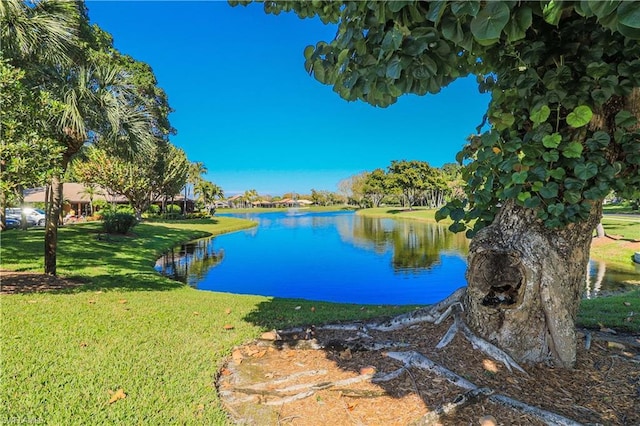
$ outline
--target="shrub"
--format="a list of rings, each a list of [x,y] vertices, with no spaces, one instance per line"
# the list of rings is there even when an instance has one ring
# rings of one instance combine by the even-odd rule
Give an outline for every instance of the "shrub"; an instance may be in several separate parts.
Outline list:
[[[118,211],[105,211],[103,214],[103,231],[110,234],[126,234],[130,232],[133,227],[138,223],[134,214],[129,212],[116,210]]]
[[[150,215],[159,215],[160,211],[160,206],[159,206],[155,204],[151,204],[147,210],[146,213],[148,213]]]
[[[174,214],[178,214],[182,213],[182,210],[180,206],[173,204],[169,204],[167,205],[166,206],[165,213]]]

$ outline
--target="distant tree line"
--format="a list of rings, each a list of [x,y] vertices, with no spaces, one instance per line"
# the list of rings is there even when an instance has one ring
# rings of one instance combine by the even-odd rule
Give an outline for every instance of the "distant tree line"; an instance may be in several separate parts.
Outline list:
[[[340,193],[347,199],[349,204],[356,205],[360,207],[378,207],[384,204],[392,204],[401,205],[410,209],[416,206],[423,206],[431,208],[440,208],[452,199],[464,197],[460,166],[456,164],[447,164],[440,168],[430,166],[427,162],[414,160],[393,160],[386,170],[380,168],[370,171],[366,171],[343,180],[338,185]]]

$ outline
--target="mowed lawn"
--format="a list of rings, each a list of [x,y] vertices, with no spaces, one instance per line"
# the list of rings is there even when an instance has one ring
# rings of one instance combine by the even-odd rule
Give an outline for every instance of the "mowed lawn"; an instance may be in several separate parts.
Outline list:
[[[0,423],[68,425],[107,424],[198,424],[215,425],[228,423],[216,392],[215,382],[218,369],[235,346],[258,336],[263,330],[293,325],[392,315],[414,308],[343,305],[199,291],[162,277],[153,270],[154,261],[162,252],[175,245],[202,236],[227,232],[253,226],[251,222],[235,218],[195,221],[138,224],[131,237],[107,237],[99,233],[99,224],[90,223],[64,227],[59,231],[58,275],[84,282],[81,286],[65,292],[2,295],[0,315]],[[0,260],[3,269],[41,272],[44,231],[33,229],[26,232],[14,230],[1,233]]]

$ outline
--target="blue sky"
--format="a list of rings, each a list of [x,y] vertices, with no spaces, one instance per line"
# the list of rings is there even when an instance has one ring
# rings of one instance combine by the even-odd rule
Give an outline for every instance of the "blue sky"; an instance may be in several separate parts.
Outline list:
[[[206,178],[221,186],[227,196],[254,188],[261,194],[279,195],[292,191],[307,195],[311,189],[335,191],[340,180],[361,172],[386,167],[393,160],[423,160],[436,167],[452,161],[467,137],[481,121],[489,100],[488,96],[479,94],[474,78],[457,81],[435,96],[402,96],[396,104],[386,108],[376,108],[362,102],[347,102],[305,72],[303,51],[306,46],[321,40],[330,41],[335,34],[335,28],[323,25],[319,20],[302,20],[292,14],[266,15],[260,4],[232,7],[225,2],[130,1],[87,1],[90,20],[113,35],[116,49],[151,65],[173,109],[170,120],[178,132],[171,142],[185,150],[190,161],[203,161],[208,169]]]

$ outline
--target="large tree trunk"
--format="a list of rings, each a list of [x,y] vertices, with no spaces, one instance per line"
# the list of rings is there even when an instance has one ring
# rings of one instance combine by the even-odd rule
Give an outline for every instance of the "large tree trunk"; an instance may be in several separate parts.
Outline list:
[[[44,254],[44,258],[45,274],[56,275],[57,271],[57,255],[58,227],[60,218],[62,203],[62,182],[59,175],[55,175],[52,179],[50,188],[48,194],[45,231]]]
[[[572,367],[576,357],[576,337],[574,324],[585,278],[593,230],[601,218],[601,202],[593,206],[589,220],[559,229],[547,229],[536,217],[535,210],[522,208],[509,201],[502,208],[492,224],[478,233],[471,243],[467,273],[468,289],[464,303],[467,320],[476,333],[509,353],[516,361],[534,363],[549,361],[564,367]]]

